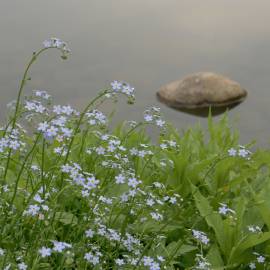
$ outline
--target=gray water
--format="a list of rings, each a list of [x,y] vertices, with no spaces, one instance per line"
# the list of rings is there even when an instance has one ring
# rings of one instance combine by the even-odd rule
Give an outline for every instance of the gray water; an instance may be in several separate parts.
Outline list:
[[[205,127],[206,119],[179,112],[166,107],[156,100],[155,94],[161,85],[197,71],[211,71],[223,74],[239,82],[249,93],[248,99],[229,113],[231,123],[240,130],[242,143],[246,143],[255,137],[259,145],[268,146],[270,139],[270,108],[269,104],[270,92],[270,29],[269,22],[270,0],[102,0],[58,0],[54,1],[28,0],[0,0],[0,31],[1,35],[0,56],[0,119],[4,120],[7,103],[15,98],[24,67],[32,52],[40,48],[43,40],[51,36],[58,37],[68,42],[73,54],[67,61],[62,61],[56,52],[49,52],[36,63],[31,72],[32,80],[28,85],[27,91],[34,89],[45,89],[54,96],[57,103],[74,105],[80,109],[103,88],[115,79],[127,81],[136,88],[136,104],[128,107],[122,99],[117,106],[116,120],[141,120],[143,110],[150,105],[157,105],[161,107],[166,119],[182,130],[199,122]]]

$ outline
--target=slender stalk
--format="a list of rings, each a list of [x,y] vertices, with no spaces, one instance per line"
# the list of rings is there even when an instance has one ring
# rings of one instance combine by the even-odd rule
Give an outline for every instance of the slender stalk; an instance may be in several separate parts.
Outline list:
[[[15,184],[13,195],[10,203],[10,207],[12,207],[14,201],[16,196],[19,182],[21,176],[23,172],[28,159],[30,157],[34,150],[38,142],[41,135],[40,132],[37,136],[31,149],[26,156],[23,163],[21,168],[16,179]]]
[[[139,127],[145,125],[145,123],[143,122],[139,122],[139,123],[134,126],[134,127],[129,130],[121,141],[121,144],[126,141],[126,140],[133,131],[134,131]]]
[[[23,75],[22,79],[20,83],[19,91],[17,97],[15,108],[14,116],[11,125],[11,129],[12,131],[15,127],[19,112],[20,102],[23,91],[24,88],[27,80],[29,70],[32,65],[36,60],[40,54],[49,49],[50,47],[48,48],[44,48],[40,50],[36,53],[35,51],[32,56],[32,57],[27,65]],[[2,185],[5,185],[6,181],[6,179],[10,163],[11,153],[12,153],[12,149],[9,149],[7,158],[7,162],[6,164],[2,182]]]
[[[43,137],[42,144],[42,153],[41,168],[41,181],[43,188],[43,198],[45,198],[45,188],[44,173],[45,153],[45,147],[46,143],[44,138]]]

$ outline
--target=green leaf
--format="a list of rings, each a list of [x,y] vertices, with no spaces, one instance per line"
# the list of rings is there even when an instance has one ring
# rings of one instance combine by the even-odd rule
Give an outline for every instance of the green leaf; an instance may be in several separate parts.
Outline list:
[[[174,254],[174,257],[176,257],[184,254],[198,249],[197,246],[195,246],[183,244],[181,240],[177,241],[179,242],[173,242],[169,244],[166,248],[166,249],[169,255]]]
[[[229,235],[228,234],[231,234],[231,230],[229,227],[229,225],[225,226],[222,219],[218,213],[214,212],[208,201],[200,192],[198,188],[190,183],[192,191],[193,191],[193,196],[195,200],[196,206],[200,213],[207,223],[214,231],[218,242],[221,248],[223,253],[228,256],[231,248],[231,236]],[[224,229],[228,233],[227,235],[224,233]]]
[[[65,225],[71,225],[73,226],[78,224],[78,219],[74,214],[67,212],[56,212],[55,216],[55,220],[56,220],[64,224]]]
[[[264,233],[249,235],[241,241],[232,249],[229,261],[227,262],[231,264],[238,262],[236,263],[241,263],[240,258],[239,258],[246,250],[262,243],[270,239],[270,232],[265,232],[267,233]]]
[[[209,262],[214,269],[219,269],[220,266],[220,269],[223,269],[224,265],[218,246],[215,244],[213,245],[212,245],[206,257],[208,262]]]

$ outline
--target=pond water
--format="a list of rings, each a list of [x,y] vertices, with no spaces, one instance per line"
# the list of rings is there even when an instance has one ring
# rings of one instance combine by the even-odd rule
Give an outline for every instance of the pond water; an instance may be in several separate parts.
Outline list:
[[[48,1],[34,0],[0,0],[0,30],[1,36],[0,59],[0,120],[5,119],[6,103],[15,98],[22,73],[25,65],[34,50],[39,49],[44,39],[53,36],[58,37],[68,42],[73,54],[67,61],[62,61],[54,51],[41,57],[32,70],[32,80],[27,87],[27,91],[34,89],[45,89],[54,95],[57,103],[74,105],[80,109],[103,88],[115,79],[127,81],[136,88],[136,104],[128,107],[123,100],[117,105],[116,120],[141,120],[143,110],[148,106],[157,105],[161,107],[166,119],[182,130],[199,122],[205,127],[207,119],[190,115],[167,108],[156,100],[155,94],[161,85],[197,71],[211,71],[223,74],[240,83],[249,93],[247,100],[229,113],[232,124],[240,129],[242,143],[246,143],[256,137],[259,146],[268,146],[270,139],[270,108],[269,104],[270,94],[270,33],[269,20],[270,0],[202,0],[113,0],[67,0]]]

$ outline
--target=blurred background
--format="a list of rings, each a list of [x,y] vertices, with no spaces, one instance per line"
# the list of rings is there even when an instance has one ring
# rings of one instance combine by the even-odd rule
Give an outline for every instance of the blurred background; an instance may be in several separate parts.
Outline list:
[[[31,72],[32,81],[28,85],[26,91],[30,92],[34,89],[46,90],[55,97],[55,103],[68,104],[81,108],[102,89],[115,79],[127,81],[136,88],[136,102],[134,106],[127,105],[123,99],[117,106],[116,120],[140,120],[145,108],[155,105],[161,107],[166,120],[170,121],[180,130],[200,122],[203,127],[207,126],[207,119],[190,115],[168,108],[157,101],[155,94],[161,85],[179,79],[188,74],[200,71],[210,71],[222,74],[240,83],[249,93],[247,100],[229,112],[231,124],[240,129],[242,144],[256,138],[258,146],[268,146],[270,141],[270,108],[269,104],[270,92],[270,26],[269,22],[270,0],[202,0],[116,0],[112,1],[98,0],[62,0],[52,1],[30,0],[0,0],[0,31],[1,35],[0,64],[0,120],[5,121],[6,104],[15,98],[23,70],[33,51],[41,48],[43,40],[50,37],[57,37],[67,42],[73,53],[66,62],[61,59],[58,53],[51,50],[34,65]],[[106,110],[110,111],[113,107],[108,103]]]

